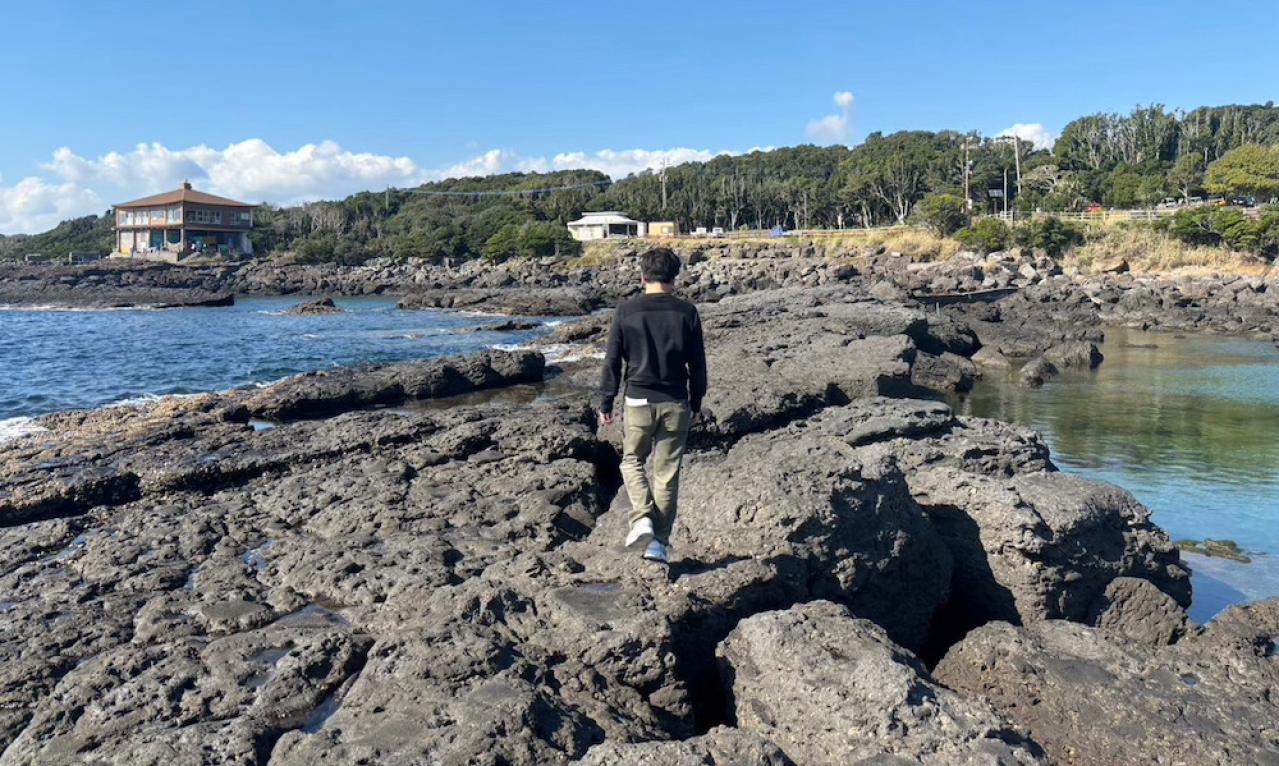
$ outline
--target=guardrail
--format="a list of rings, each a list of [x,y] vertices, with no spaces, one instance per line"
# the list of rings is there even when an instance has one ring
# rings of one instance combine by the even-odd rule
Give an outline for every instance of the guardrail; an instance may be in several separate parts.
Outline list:
[[[1007,221],[1019,221],[1049,218],[1088,223],[1102,223],[1134,221],[1153,221],[1173,215],[1182,208],[1157,208],[1155,209],[1105,210],[1094,212],[1041,212],[1027,213],[1012,211],[995,214],[991,216]]]
[[[1010,222],[1035,220],[1049,218],[1099,225],[1128,222],[1149,222],[1169,217],[1181,210],[1190,209],[1186,206],[1163,208],[1145,208],[1118,210],[1110,209],[1093,212],[1032,212],[1008,211],[1000,213],[974,215],[973,218],[991,217]],[[871,227],[852,226],[841,229],[807,229],[785,230],[780,237],[827,237],[865,232],[921,229],[926,227],[915,224],[891,224]],[[680,239],[766,239],[775,237],[770,229],[751,229],[747,230],[727,230],[718,235],[685,232],[674,236]],[[1260,207],[1240,208],[1248,217],[1257,218],[1260,213]]]

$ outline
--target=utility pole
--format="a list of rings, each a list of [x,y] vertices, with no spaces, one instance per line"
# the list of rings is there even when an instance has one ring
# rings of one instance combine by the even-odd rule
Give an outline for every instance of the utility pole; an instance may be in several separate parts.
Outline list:
[[[666,171],[667,165],[665,160],[663,160],[660,170],[659,175],[661,186],[661,200],[663,215],[664,215],[667,208],[667,180]]]
[[[1020,139],[1015,136],[1013,137],[1014,145],[1014,151],[1016,175],[1016,192],[1020,198],[1021,192],[1022,176],[1020,162]]]
[[[1003,211],[1006,217],[1007,216],[1008,210],[1008,179],[1007,168],[1005,167],[1003,171]]]
[[[963,176],[965,205],[967,210],[971,211],[972,205],[970,194],[969,181],[970,172],[969,149],[969,137],[965,135],[964,144],[964,159]]]
[[[1016,192],[1020,198],[1022,188],[1022,176],[1020,162],[1020,140],[1017,136],[1011,135],[1006,135],[998,138],[997,140],[1011,141],[1014,151]],[[1008,201],[1005,197],[1005,207]],[[1005,182],[1005,195],[1006,193],[1006,180]],[[1005,177],[1007,175],[1005,169]]]

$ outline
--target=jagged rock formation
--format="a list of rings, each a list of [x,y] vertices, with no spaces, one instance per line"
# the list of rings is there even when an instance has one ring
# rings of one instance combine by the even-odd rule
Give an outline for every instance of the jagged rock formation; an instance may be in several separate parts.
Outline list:
[[[962,693],[981,695],[1010,720],[1025,728],[1055,763],[1077,764],[1131,763],[1279,764],[1279,704],[1274,693],[1279,686],[1279,661],[1274,648],[1279,629],[1279,599],[1228,610],[1198,635],[1158,649],[1133,641],[1108,639],[1105,630],[1070,622],[1048,621],[1020,628],[997,622],[975,630],[949,652],[935,670],[939,680]]]
[[[846,610],[828,602],[814,601],[788,610],[758,614],[740,622],[718,650],[738,727],[776,741],[791,758],[802,763],[843,763],[902,762],[944,765],[990,763],[1014,765],[1044,763],[1039,748],[980,699],[968,699],[935,683],[917,658],[890,641],[881,628],[868,620],[852,618]]]
[[[1206,763],[1222,752],[1263,763],[1275,748],[1273,606],[1233,611],[1202,633],[1184,615],[1190,587],[1176,550],[1126,491],[1057,473],[1038,435],[1003,423],[958,417],[942,402],[910,398],[920,353],[972,355],[977,340],[952,318],[887,304],[848,287],[756,293],[706,307],[712,415],[690,454],[669,571],[618,550],[627,506],[617,488],[615,430],[599,429],[591,409],[594,365],[561,365],[553,396],[415,403],[540,379],[546,366],[537,351],[513,352],[303,375],[270,387],[39,419],[43,430],[0,446],[0,763],[258,764],[597,763],[1001,763],[1141,761],[1150,752]],[[1126,716],[1128,694],[1142,716],[1194,713],[1158,729]],[[554,334],[598,344],[600,317]],[[943,662],[932,677],[911,650]],[[1242,690],[1228,699],[1226,678]]]

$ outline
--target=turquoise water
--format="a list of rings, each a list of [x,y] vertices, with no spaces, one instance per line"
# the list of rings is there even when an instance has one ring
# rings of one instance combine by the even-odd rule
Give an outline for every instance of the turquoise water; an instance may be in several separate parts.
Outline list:
[[[1065,374],[1036,391],[1001,377],[981,381],[971,394],[954,402],[959,412],[1024,424],[1044,434],[1061,469],[1119,484],[1152,509],[1154,520],[1176,539],[1226,538],[1236,541],[1254,559],[1251,565],[1187,555],[1193,571],[1196,595],[1192,616],[1204,620],[1230,603],[1279,595],[1279,352],[1270,342],[1197,335],[1187,337],[1111,329],[1102,348],[1106,360],[1096,371]]]
[[[459,333],[462,329],[499,321],[493,317],[446,311],[401,311],[393,298],[338,298],[335,303],[349,313],[326,316],[284,316],[279,313],[305,299],[291,298],[240,298],[234,307],[151,310],[57,311],[0,310],[0,423],[72,408],[90,408],[141,397],[213,391],[269,382],[300,372],[361,363],[388,362],[470,352],[492,345],[525,343],[545,331]]]

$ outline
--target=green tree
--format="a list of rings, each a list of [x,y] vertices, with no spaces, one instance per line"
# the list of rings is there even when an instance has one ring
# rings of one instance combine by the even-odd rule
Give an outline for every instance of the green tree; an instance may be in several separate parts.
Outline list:
[[[898,223],[904,223],[915,205],[929,190],[928,177],[939,156],[940,145],[936,134],[926,131],[903,131],[886,136],[873,132],[864,143],[853,149],[843,168],[847,179],[846,188],[850,197],[875,200],[884,204]]]
[[[1009,246],[1011,236],[1009,227],[1001,220],[997,218],[986,217],[976,220],[969,226],[958,231],[954,237],[965,247],[983,254],[1004,250]]]
[[[554,255],[573,255],[580,252],[580,243],[572,239],[565,227],[558,224],[542,221],[529,221],[521,224],[508,224],[501,227],[488,241],[483,249],[483,254],[491,258],[526,257],[542,257]]]
[[[1103,183],[1103,201],[1109,206],[1127,208],[1154,204],[1164,196],[1164,179],[1161,173],[1143,172],[1139,169],[1124,165],[1117,168],[1109,174]]]
[[[1208,167],[1205,179],[1205,188],[1212,193],[1225,194],[1239,193],[1250,194],[1265,198],[1279,196],[1279,145],[1269,146],[1250,144],[1230,150]]]
[[[1013,232],[1012,241],[1019,246],[1044,250],[1051,255],[1057,255],[1084,242],[1085,238],[1083,229],[1076,225],[1065,222],[1055,216],[1027,222],[1016,227]]]
[[[1171,189],[1175,189],[1184,201],[1188,201],[1193,192],[1202,188],[1204,181],[1204,164],[1201,156],[1196,151],[1181,155],[1175,162],[1168,175],[1168,184]]]
[[[917,213],[922,222],[939,236],[947,237],[969,224],[969,217],[964,200],[961,197],[949,194],[937,194],[926,197],[918,204]]]

